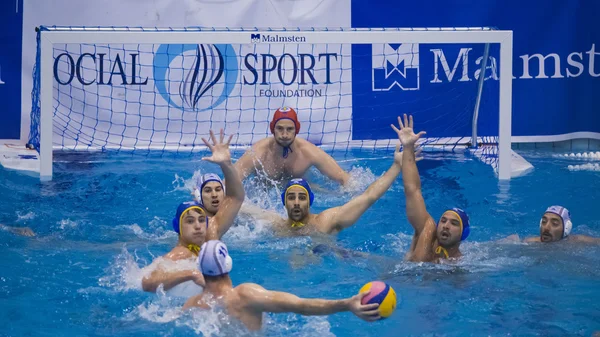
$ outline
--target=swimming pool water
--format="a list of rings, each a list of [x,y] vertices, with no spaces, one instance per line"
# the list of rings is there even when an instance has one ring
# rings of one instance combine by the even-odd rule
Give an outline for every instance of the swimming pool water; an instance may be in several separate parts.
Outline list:
[[[311,254],[312,238],[274,238],[267,225],[242,215],[224,239],[234,260],[233,283],[256,282],[271,290],[289,291],[304,297],[338,298],[352,296],[365,282],[380,279],[392,285],[402,300],[392,318],[374,323],[363,322],[348,312],[325,317],[303,317],[291,314],[267,315],[264,334],[271,336],[589,336],[600,329],[600,247],[565,243],[526,245],[496,241],[517,232],[521,237],[538,235],[539,217],[550,204],[563,204],[571,210],[574,224],[573,234],[600,236],[600,218],[596,210],[600,204],[600,172],[568,171],[569,160],[553,158],[551,151],[519,152],[536,167],[532,174],[499,184],[488,166],[464,154],[426,154],[426,159],[418,163],[427,209],[436,220],[446,208],[456,206],[468,210],[472,225],[470,238],[460,247],[465,255],[457,265],[412,264],[402,260],[411,240],[412,230],[406,219],[401,179],[352,227],[336,236],[334,244],[367,255],[344,257],[329,253]],[[180,314],[179,308],[185,299],[145,293],[140,289],[141,268],[171,249],[177,238],[170,228],[176,205],[189,198],[189,185],[194,172],[214,170],[218,167],[200,161],[201,155],[159,156],[95,153],[60,153],[56,155],[54,180],[46,183],[20,173],[0,169],[0,223],[31,227],[38,235],[32,238],[18,237],[0,230],[0,336],[170,336],[200,334],[207,336],[239,336],[245,334],[236,322],[228,320],[221,311]],[[351,171],[357,186],[346,191],[312,171],[317,191],[313,212],[340,205],[359,193],[392,164],[388,152],[356,151],[334,154],[344,168]],[[253,178],[245,182],[248,201],[283,213],[277,189]]]

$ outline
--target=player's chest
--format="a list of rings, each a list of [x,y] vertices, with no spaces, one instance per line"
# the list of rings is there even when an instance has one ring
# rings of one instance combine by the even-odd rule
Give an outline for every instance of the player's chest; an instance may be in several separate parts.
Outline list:
[[[283,156],[275,156],[271,159],[269,164],[264,166],[271,172],[268,173],[278,173],[288,175],[294,177],[299,177],[303,176],[310,166],[309,160],[304,156],[300,154],[289,154],[287,158],[283,158]]]

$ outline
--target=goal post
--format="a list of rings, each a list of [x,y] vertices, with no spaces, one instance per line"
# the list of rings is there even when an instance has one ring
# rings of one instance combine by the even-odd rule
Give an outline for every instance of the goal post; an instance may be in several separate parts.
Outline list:
[[[419,69],[418,45],[496,44],[499,48],[496,101],[497,130],[490,134],[477,134],[478,138],[494,137],[498,154],[496,173],[501,181],[511,178],[512,31],[484,28],[338,29],[254,29],[87,27],[40,27],[38,34],[38,54],[35,72],[30,141],[40,152],[40,179],[51,180],[53,149],[94,150],[127,150],[192,151],[203,147],[201,140],[210,128],[222,127],[230,134],[235,134],[234,144],[245,147],[269,134],[267,123],[278,106],[289,106],[297,110],[302,123],[300,135],[320,146],[341,149],[366,146],[393,147],[396,141],[379,124],[401,113],[413,113],[402,108],[426,106],[430,100],[411,99],[411,93],[423,95],[424,86],[434,82]],[[477,90],[457,89],[454,82],[449,90],[439,89],[440,94],[455,91],[456,101],[446,102],[441,98],[437,105],[446,121],[441,123],[432,108],[415,116],[418,130],[428,131],[426,144],[470,144],[473,112],[471,104],[477,96]],[[455,67],[466,66],[466,52],[449,61],[443,54],[430,53],[448,79],[461,77]],[[367,96],[373,103],[383,97],[400,101],[379,106],[356,103]],[[362,75],[373,78],[369,91],[358,85]],[[369,119],[369,108],[388,115]],[[375,66],[379,45],[382,49],[382,66]],[[469,131],[453,135],[452,130],[462,130],[463,124]],[[462,79],[477,80],[464,71]],[[460,115],[452,112],[460,103]],[[408,74],[417,74],[413,83]],[[398,62],[389,62],[392,56],[398,58]],[[376,135],[386,133],[369,140],[369,134]],[[362,52],[364,45],[372,51]],[[402,54],[400,50],[409,51],[410,55]]]

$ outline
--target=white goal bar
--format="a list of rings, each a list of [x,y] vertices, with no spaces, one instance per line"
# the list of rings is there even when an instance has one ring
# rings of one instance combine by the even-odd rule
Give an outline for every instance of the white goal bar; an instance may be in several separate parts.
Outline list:
[[[40,176],[42,180],[49,180],[52,176],[53,92],[53,44],[68,44],[72,43],[91,44],[116,43],[123,44],[200,44],[204,43],[251,44],[251,34],[277,35],[276,41],[264,41],[259,43],[280,44],[290,43],[297,44],[359,44],[394,43],[421,43],[440,44],[463,43],[494,43],[500,45],[499,108],[499,156],[498,178],[504,181],[511,178],[511,123],[513,31],[491,30],[483,28],[364,29],[308,30],[240,29],[242,30],[226,29],[222,30],[193,28],[179,29],[91,27],[55,27],[40,30],[40,88],[41,94],[40,139]]]

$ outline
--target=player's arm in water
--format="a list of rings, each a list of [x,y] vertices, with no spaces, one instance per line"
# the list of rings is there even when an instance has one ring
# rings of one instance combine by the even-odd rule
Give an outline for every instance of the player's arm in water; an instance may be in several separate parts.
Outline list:
[[[35,232],[28,227],[13,227],[0,224],[0,229],[11,233],[14,234],[22,236],[32,237],[36,235]]]
[[[583,235],[570,235],[567,239],[570,241],[593,244],[600,244],[600,238]]]
[[[584,235],[569,235],[565,240],[573,242],[581,243],[596,244],[600,244],[600,238],[592,237]],[[537,242],[537,243],[541,242],[540,237],[531,237],[523,238],[522,242],[518,234],[514,234],[500,240],[496,241],[500,243],[513,242],[519,242],[530,243]]]
[[[240,304],[255,312],[288,313],[294,313],[307,316],[322,315],[328,315],[340,312],[345,312],[349,311],[358,317],[366,321],[375,321],[380,319],[377,303],[365,305],[361,304],[361,299],[369,293],[367,291],[348,298],[339,300],[311,299],[301,298],[297,296],[286,292],[270,291],[256,284],[247,283],[239,286],[237,290],[240,297]]]
[[[284,222],[284,218],[274,211],[264,209],[260,207],[250,203],[246,202],[241,206],[240,212],[250,216],[257,220],[266,221],[270,223],[279,223]]]
[[[180,284],[188,281],[192,281],[203,288],[205,285],[204,277],[199,270],[187,270],[167,271],[164,267],[159,264],[153,270],[150,275],[146,276],[142,279],[142,289],[147,292],[155,292],[162,283],[163,287],[163,291],[167,291]]]
[[[231,157],[229,149],[229,145],[233,135],[230,136],[226,143],[224,143],[224,132],[221,128],[219,143],[211,129],[210,136],[213,143],[212,146],[205,138],[201,138],[213,154],[209,157],[206,157],[201,159],[220,165],[225,179],[225,189],[226,193],[223,201],[218,211],[212,220],[214,225],[209,228],[209,239],[219,239],[229,230],[235,219],[240,209],[245,197],[245,193],[240,176],[231,161]]]
[[[308,141],[311,150],[307,152],[311,154],[311,162],[322,174],[326,176],[330,179],[334,180],[343,185],[345,185],[350,179],[350,174],[343,170],[335,160],[321,149]]]
[[[156,260],[150,265],[144,268],[144,270],[152,270],[150,273],[142,278],[142,289],[147,292],[155,292],[162,283],[163,287],[163,291],[167,291],[179,284],[188,281],[192,281],[198,285],[204,287],[205,284],[204,277],[198,269],[181,270],[175,270],[175,262],[181,260],[189,259],[193,256],[189,250],[183,247],[175,247],[174,249],[163,257]]]
[[[264,140],[261,140],[255,144],[249,149],[245,151],[243,155],[235,162],[234,167],[238,175],[242,181],[252,174],[256,173],[256,162],[260,146]]]
[[[320,225],[319,228],[322,232],[331,233],[340,231],[353,225],[376,201],[382,197],[385,192],[389,189],[402,170],[403,153],[399,151],[401,145],[397,144],[394,156],[394,160],[390,168],[378,179],[369,186],[366,191],[342,206],[329,209],[321,213],[317,217],[317,221]]]

